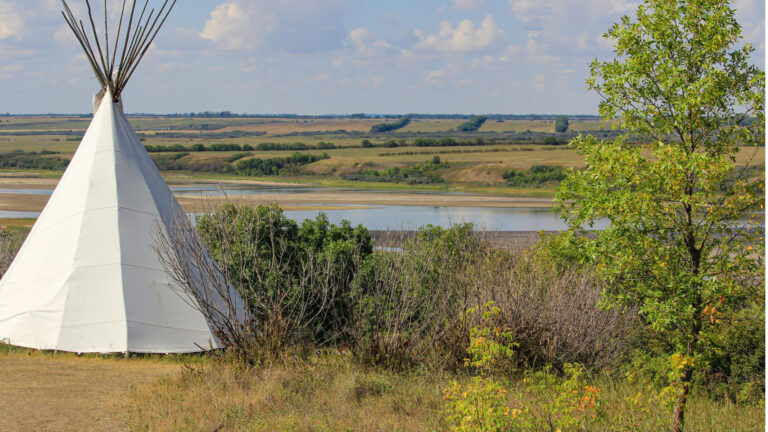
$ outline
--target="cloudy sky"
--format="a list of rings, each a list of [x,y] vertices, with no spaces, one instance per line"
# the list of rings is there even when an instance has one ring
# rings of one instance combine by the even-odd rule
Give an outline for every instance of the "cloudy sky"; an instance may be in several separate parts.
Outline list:
[[[620,0],[181,0],[123,94],[127,111],[157,113],[230,110],[234,112],[319,114],[364,112],[369,113],[596,113],[597,98],[584,89],[590,59],[611,57],[611,45],[600,36],[622,15],[632,13],[638,1]],[[88,112],[98,85],[61,16],[59,0],[0,0],[0,113],[55,113]],[[745,39],[757,47],[754,62],[763,66],[765,59],[765,5],[763,0],[735,0],[734,5]],[[69,0],[76,7],[84,1]]]

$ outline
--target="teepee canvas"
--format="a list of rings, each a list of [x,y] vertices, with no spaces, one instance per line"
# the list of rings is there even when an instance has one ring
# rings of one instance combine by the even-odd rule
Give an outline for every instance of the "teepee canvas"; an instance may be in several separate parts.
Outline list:
[[[192,352],[218,346],[218,341],[203,315],[190,299],[179,293],[153,250],[153,234],[156,229],[165,229],[182,211],[124,114],[119,95],[133,68],[151,42],[155,34],[135,39],[140,46],[127,45],[126,50],[133,51],[114,69],[115,60],[96,61],[98,57],[88,50],[82,38],[85,31],[81,24],[76,28],[74,18],[67,20],[84,46],[103,88],[93,119],[76,153],[11,266],[0,282],[0,341],[18,346],[78,352]]]

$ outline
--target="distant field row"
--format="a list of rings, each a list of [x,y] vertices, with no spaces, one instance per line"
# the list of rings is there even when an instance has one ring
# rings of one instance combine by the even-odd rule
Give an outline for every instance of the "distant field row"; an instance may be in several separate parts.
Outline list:
[[[138,131],[198,131],[202,130],[233,131],[257,131],[272,135],[300,133],[344,131],[349,132],[369,132],[372,126],[385,122],[381,119],[319,118],[304,119],[282,118],[212,118],[131,116],[129,120]],[[43,131],[64,130],[80,131],[85,130],[90,122],[90,118],[69,116],[35,116],[31,117],[0,117],[0,131]],[[554,133],[554,120],[497,120],[489,119],[482,126],[478,132],[541,132]],[[415,119],[407,126],[398,130],[399,133],[446,132],[453,130],[465,120],[458,119]],[[600,130],[604,126],[600,120],[571,120],[569,130],[578,132]]]
[[[489,120],[475,133],[449,132],[465,120],[457,119],[417,119],[395,133],[368,134],[372,125],[380,123],[382,119],[320,118],[220,118],[132,117],[131,121],[137,129],[145,145],[167,149],[152,154],[159,166],[173,176],[212,177],[246,175],[250,178],[265,176],[272,180],[306,181],[320,184],[380,188],[437,188],[503,194],[511,193],[518,186],[506,180],[513,170],[527,172],[538,165],[568,168],[583,167],[583,160],[577,152],[565,145],[541,145],[549,139],[564,144],[578,132],[587,130],[601,138],[610,138],[615,132],[607,130],[600,131],[601,122],[593,120],[572,120],[567,134],[554,134],[554,120]],[[33,158],[71,158],[90,120],[85,117],[0,117],[0,155],[19,150],[27,153],[45,150],[56,154],[32,155]],[[765,165],[764,148],[746,149],[737,155],[737,164]],[[555,183],[546,181],[524,194],[552,193]],[[291,145],[285,150],[253,150],[263,143]],[[289,160],[296,151],[289,148],[297,149],[312,159],[298,164]],[[223,144],[236,151],[198,151],[201,144],[205,150],[213,150],[216,144]],[[249,163],[263,168],[243,169]],[[420,140],[429,146],[413,145]],[[262,163],[251,159],[271,159]],[[22,165],[6,165],[12,169]],[[271,171],[262,171],[267,164]],[[43,167],[39,164],[25,167]]]

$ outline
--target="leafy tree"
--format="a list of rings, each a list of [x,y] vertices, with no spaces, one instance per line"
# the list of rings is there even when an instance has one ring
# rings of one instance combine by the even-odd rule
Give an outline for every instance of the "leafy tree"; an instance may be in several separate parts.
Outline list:
[[[761,305],[764,282],[764,251],[762,231],[756,220],[763,201],[764,177],[736,167],[735,157],[738,152],[754,152],[749,146],[764,145],[765,73],[749,63],[752,45],[741,45],[740,27],[727,0],[644,0],[634,19],[625,16],[605,34],[615,42],[616,59],[604,62],[593,61],[588,86],[602,97],[598,111],[605,120],[617,119],[618,127],[643,141],[634,145],[625,137],[604,143],[591,136],[579,137],[571,143],[585,158],[585,169],[571,172],[557,193],[559,212],[572,228],[567,235],[594,264],[599,274],[607,280],[606,305],[636,307],[658,346],[669,361],[675,397],[671,431],[681,431],[693,373],[710,355],[718,329],[750,304],[750,299]],[[602,218],[611,224],[592,239],[576,235]]]
[[[555,132],[561,133],[567,131],[569,126],[569,120],[567,116],[558,116],[555,123]]]

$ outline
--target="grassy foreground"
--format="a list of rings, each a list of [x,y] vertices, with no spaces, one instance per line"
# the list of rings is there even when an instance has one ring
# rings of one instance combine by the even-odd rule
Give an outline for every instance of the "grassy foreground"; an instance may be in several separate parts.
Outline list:
[[[0,393],[0,401],[13,412],[4,412],[0,422],[3,430],[14,430],[22,426],[38,430],[76,430],[102,426],[110,430],[157,431],[428,431],[447,429],[445,391],[455,381],[463,385],[472,379],[463,375],[430,373],[418,371],[407,373],[363,366],[354,361],[346,352],[333,350],[308,355],[287,355],[282,359],[269,361],[256,368],[247,367],[236,361],[207,355],[153,356],[126,359],[121,356],[76,355],[19,349],[1,345],[0,350],[0,377],[10,391]],[[670,414],[657,401],[657,395],[642,385],[606,376],[589,378],[598,389],[601,414],[588,423],[589,431],[663,431]],[[764,431],[764,406],[739,404],[694,395],[690,402],[688,431]],[[523,378],[515,379],[508,398],[535,409],[546,404],[539,396],[526,393]]]
[[[178,375],[162,378],[153,384],[137,387],[126,400],[130,429],[150,431],[274,431],[418,431],[447,430],[445,390],[456,379],[460,383],[468,382],[471,378],[449,374],[401,373],[360,366],[343,353],[329,352],[306,359],[288,358],[258,368],[248,368],[229,361],[213,361],[186,367]],[[591,431],[665,431],[670,410],[658,403],[657,396],[642,385],[603,376],[593,378],[592,383],[599,388],[600,413],[585,425]],[[690,401],[687,431],[764,431],[764,407],[742,405],[695,396]],[[522,378],[513,383],[518,388],[508,393],[515,404],[531,407],[533,413],[548,402],[524,391],[525,384]]]

